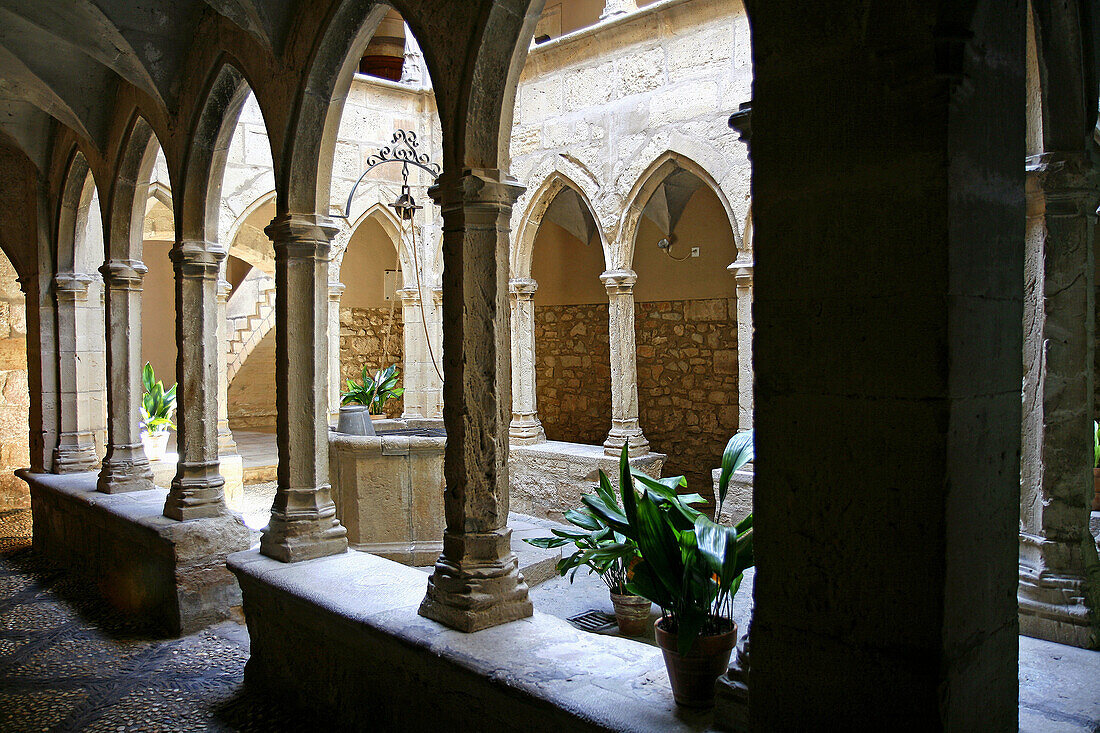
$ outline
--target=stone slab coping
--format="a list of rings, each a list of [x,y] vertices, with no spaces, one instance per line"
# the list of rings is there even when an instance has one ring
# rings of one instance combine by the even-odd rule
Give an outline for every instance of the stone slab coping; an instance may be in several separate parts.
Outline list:
[[[162,515],[168,493],[167,489],[156,488],[149,490],[109,494],[97,491],[98,471],[67,474],[37,473],[22,469],[14,473],[29,484],[33,490],[36,486],[44,487],[82,503],[93,509],[118,518],[139,531],[144,531],[162,538],[174,544],[198,522],[210,523],[211,520],[194,520],[181,522]],[[227,511],[225,517],[214,518],[219,521],[244,523],[240,516]],[[259,534],[252,531],[252,539],[258,543]],[[195,551],[203,551],[208,548],[200,545]]]
[[[455,665],[485,678],[487,684],[502,685],[537,706],[554,706],[576,719],[579,728],[624,731],[710,731],[712,712],[685,711],[675,706],[659,649],[626,639],[581,632],[563,620],[538,612],[529,618],[470,634],[451,630],[416,613],[427,588],[423,572],[354,549],[338,555],[291,564],[275,561],[252,550],[229,555],[226,563],[233,572],[278,593],[284,593],[316,608],[317,613],[328,616],[341,636],[357,633],[380,634],[399,640],[403,646],[438,664]]]
[[[613,461],[617,463],[619,457],[607,455],[603,446],[548,440],[538,443],[510,446],[510,452],[522,453],[527,452],[545,454],[556,457],[572,457],[581,458],[586,460]],[[639,456],[634,456],[630,458],[631,463],[659,458],[663,461],[667,456],[657,453],[650,452]]]
[[[430,452],[443,453],[446,443],[446,436],[381,434],[374,436],[353,435],[335,432],[329,432],[329,444],[338,450],[360,452],[385,455],[404,455],[420,452]]]

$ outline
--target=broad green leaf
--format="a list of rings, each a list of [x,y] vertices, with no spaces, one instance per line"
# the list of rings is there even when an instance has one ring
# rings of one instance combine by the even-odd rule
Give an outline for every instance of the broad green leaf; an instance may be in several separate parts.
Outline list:
[[[729,488],[729,483],[733,474],[740,468],[754,459],[754,431],[750,430],[732,436],[724,449],[719,480],[719,506],[723,505]]]
[[[604,526],[590,513],[574,509],[570,509],[564,513],[564,518],[568,521],[577,526],[587,530],[595,530],[600,529]]]

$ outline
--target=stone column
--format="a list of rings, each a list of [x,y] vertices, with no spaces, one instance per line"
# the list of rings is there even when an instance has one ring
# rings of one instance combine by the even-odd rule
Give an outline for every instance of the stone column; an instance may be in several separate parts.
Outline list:
[[[443,357],[443,308],[442,287],[432,288],[432,307],[426,310],[425,314],[429,320],[429,336],[434,348],[434,359],[442,371]],[[425,412],[428,417],[442,419],[443,413],[443,382],[433,363],[429,363],[426,373],[425,387]],[[428,355],[428,360],[432,361],[433,355]]]
[[[742,432],[753,428],[753,380],[752,343],[753,328],[752,315],[753,283],[753,263],[740,261],[728,266],[734,273],[736,283],[738,382],[738,407],[739,413],[738,430]]]
[[[227,280],[219,278],[217,282],[216,295],[217,309],[218,355],[218,369],[219,373],[218,388],[218,449],[219,457],[223,458],[227,455],[237,453],[237,447],[229,426],[228,411],[227,343],[228,339],[228,332],[226,311],[228,300],[232,287]]]
[[[340,335],[341,328],[340,309],[342,294],[347,287],[338,281],[329,281],[328,286],[328,299],[329,348],[328,357],[330,370],[329,377],[329,409],[328,416],[329,424],[335,425],[339,418],[341,399],[341,389],[343,382],[341,375],[341,358]]]
[[[509,288],[511,311],[512,366],[512,417],[509,433],[511,444],[526,445],[545,442],[546,436],[537,413],[535,359],[534,294],[537,289],[537,281],[528,278],[509,280]]]
[[[105,285],[105,320],[108,343],[106,353],[108,428],[107,449],[97,485],[99,492],[116,493],[154,489],[153,474],[140,437],[140,407],[143,390],[141,380],[142,284],[147,268],[139,260],[109,260],[100,269]]]
[[[441,207],[443,218],[443,319],[444,419],[447,435],[444,469],[446,526],[443,551],[430,578],[420,614],[467,633],[532,615],[528,589],[510,545],[511,531],[508,527],[508,440],[506,419],[510,404],[510,360],[508,318],[508,239],[512,204],[524,189],[500,170],[466,170],[463,175],[442,177],[430,193]]]
[[[84,370],[79,362],[88,355],[82,353],[79,332],[87,315],[88,289],[94,278],[91,274],[68,272],[55,275],[55,290],[57,301],[57,322],[61,432],[53,454],[53,472],[62,474],[93,470],[98,462],[95,448],[94,431],[89,428],[86,414],[91,407],[87,400]]]
[[[218,454],[218,429],[219,353],[217,292],[220,266],[227,252],[208,242],[185,240],[176,243],[170,254],[175,274],[176,341],[177,347],[177,445],[179,457],[177,467],[164,508],[164,515],[178,521],[218,516],[225,513],[224,480],[221,475]]]
[[[241,511],[243,507],[243,459],[240,455],[229,425],[228,412],[228,389],[229,385],[228,368],[228,332],[227,305],[232,289],[231,283],[219,276],[216,289],[217,299],[218,379],[218,455],[220,472],[225,482],[224,489],[226,505],[234,511]]]
[[[276,334],[277,436],[279,456],[278,485],[270,521],[261,538],[261,553],[287,563],[346,552],[348,531],[338,521],[328,478],[329,342],[329,266],[330,242],[338,230],[333,220],[320,215],[288,214],[277,216],[265,230],[274,243],[276,262]]]
[[[649,453],[649,445],[640,428],[638,403],[633,286],[637,279],[636,273],[629,270],[613,270],[603,273],[600,277],[607,290],[609,301],[609,315],[612,405],[612,426],[604,445],[606,454],[618,457],[625,442],[629,441],[629,453],[632,457]]]
[[[1091,633],[1100,627],[1100,619],[1086,589],[1086,568],[1097,560],[1088,525],[1092,487],[1092,373],[1095,328],[1092,235],[1098,198],[1095,172],[1086,157],[1047,153],[1028,159],[1028,212],[1024,330],[1024,397],[1021,481],[1019,619],[1022,634],[1085,647]]]
[[[405,386],[403,419],[421,419],[428,416],[425,407],[428,401],[426,390],[427,370],[432,370],[425,337],[425,330],[421,320],[420,297],[416,287],[398,289],[394,295],[402,300],[404,357],[403,376],[403,386]]]
[[[637,0],[606,0],[605,6],[603,11],[599,17],[600,21],[611,17],[638,11]]]

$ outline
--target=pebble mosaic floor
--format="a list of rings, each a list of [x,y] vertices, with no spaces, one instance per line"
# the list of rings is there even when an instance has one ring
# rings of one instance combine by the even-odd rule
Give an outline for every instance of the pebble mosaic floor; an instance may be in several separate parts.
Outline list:
[[[91,589],[36,557],[30,550],[30,511],[0,514],[0,731],[11,733],[46,731],[314,731],[317,722],[250,693],[243,687],[243,670],[248,657],[248,634],[241,624],[229,621],[180,639],[157,639],[115,616]]]

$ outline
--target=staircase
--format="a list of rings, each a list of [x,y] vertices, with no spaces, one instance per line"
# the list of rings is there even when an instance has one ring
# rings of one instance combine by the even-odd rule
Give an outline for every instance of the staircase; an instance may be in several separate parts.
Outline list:
[[[252,351],[275,325],[275,279],[254,267],[245,278],[232,292],[226,307],[227,317],[227,378],[231,382]]]

